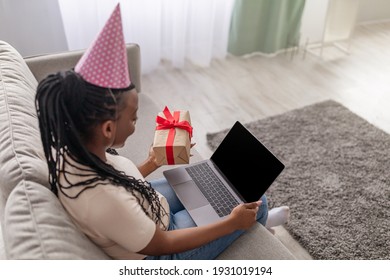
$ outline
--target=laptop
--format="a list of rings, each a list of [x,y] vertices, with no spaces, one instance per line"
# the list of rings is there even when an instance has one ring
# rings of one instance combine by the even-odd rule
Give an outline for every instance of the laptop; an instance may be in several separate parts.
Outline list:
[[[212,155],[210,159],[164,171],[163,174],[194,221],[199,226],[212,223],[229,215],[232,209],[241,203],[258,201],[284,169],[284,164],[251,133],[240,122],[236,122]]]

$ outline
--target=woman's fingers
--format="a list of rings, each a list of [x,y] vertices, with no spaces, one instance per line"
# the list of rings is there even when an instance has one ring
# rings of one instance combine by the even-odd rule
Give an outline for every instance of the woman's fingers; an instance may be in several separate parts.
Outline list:
[[[244,206],[248,209],[255,209],[259,207],[262,203],[262,201],[260,200],[258,201],[249,203],[245,203]]]

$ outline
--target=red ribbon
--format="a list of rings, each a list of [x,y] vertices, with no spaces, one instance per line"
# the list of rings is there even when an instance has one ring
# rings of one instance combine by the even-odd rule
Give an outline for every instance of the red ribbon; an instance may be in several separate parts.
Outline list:
[[[167,163],[170,165],[174,164],[173,146],[175,135],[175,128],[184,129],[189,133],[190,140],[192,136],[192,128],[188,121],[179,121],[180,115],[180,111],[174,111],[173,116],[166,105],[163,111],[163,115],[167,118],[165,119],[159,116],[156,117],[156,121],[157,125],[156,130],[160,130],[169,129],[169,131],[166,143],[166,151]]]

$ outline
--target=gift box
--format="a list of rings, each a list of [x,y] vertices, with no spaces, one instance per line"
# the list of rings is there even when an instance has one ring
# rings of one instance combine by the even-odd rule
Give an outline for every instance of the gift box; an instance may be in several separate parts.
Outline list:
[[[160,165],[166,165],[185,164],[189,163],[192,131],[190,116],[188,111],[178,111],[170,112],[166,106],[165,109],[156,116],[156,128],[153,147],[157,162]]]

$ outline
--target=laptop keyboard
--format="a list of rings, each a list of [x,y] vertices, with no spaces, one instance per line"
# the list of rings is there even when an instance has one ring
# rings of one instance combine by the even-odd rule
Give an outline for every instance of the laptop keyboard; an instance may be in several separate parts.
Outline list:
[[[197,185],[203,194],[220,217],[226,216],[231,212],[233,208],[239,204],[239,203],[234,197],[227,189],[218,177],[214,173],[207,163],[203,163],[185,168],[193,180]]]

